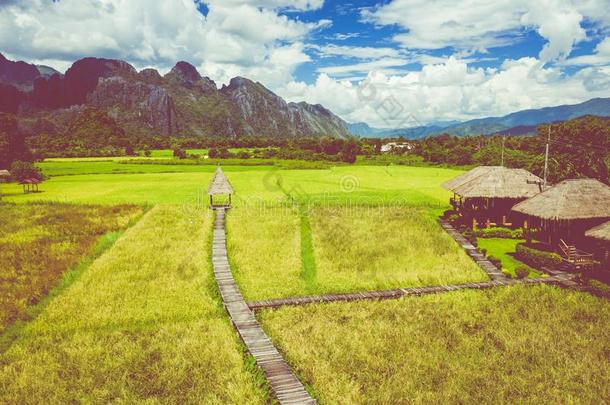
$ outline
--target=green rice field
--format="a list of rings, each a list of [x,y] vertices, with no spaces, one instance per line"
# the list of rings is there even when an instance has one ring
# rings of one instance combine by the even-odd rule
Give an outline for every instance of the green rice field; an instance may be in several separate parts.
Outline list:
[[[92,158],[50,159],[38,164],[47,177],[37,193],[24,194],[19,184],[0,184],[0,223],[0,403],[159,403],[266,404],[275,402],[263,375],[247,352],[224,310],[211,267],[212,216],[206,191],[217,164],[174,160],[170,151],[153,151],[151,158]],[[610,303],[592,296],[548,286],[512,286],[483,291],[464,291],[378,302],[366,301],[308,305],[256,312],[261,324],[310,393],[322,404],[467,403],[605,403],[609,401],[610,360]],[[352,165],[333,166],[328,162],[241,162],[230,159],[222,168],[236,190],[226,219],[228,255],[236,281],[246,301],[343,292],[354,292],[482,281],[489,279],[435,221],[447,207],[450,194],[439,186],[462,171],[435,167]],[[491,239],[480,243],[510,267],[511,245]]]

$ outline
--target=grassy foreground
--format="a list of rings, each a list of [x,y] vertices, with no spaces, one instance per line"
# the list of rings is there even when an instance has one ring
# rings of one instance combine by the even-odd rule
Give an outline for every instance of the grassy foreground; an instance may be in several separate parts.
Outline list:
[[[121,230],[133,219],[142,212],[142,207],[130,205],[110,207],[92,206],[81,206],[66,204],[33,204],[19,205],[5,204],[0,207],[0,274],[0,332],[10,323],[26,317],[29,306],[38,303],[58,282],[65,271],[76,265],[81,258],[89,253],[99,238],[108,233]]]
[[[158,206],[145,215],[139,223],[127,231],[114,246],[93,263],[72,285],[50,303],[39,316],[22,330],[19,337],[6,352],[0,354],[0,403],[67,403],[74,402],[97,403],[119,402],[182,403],[262,403],[268,395],[260,386],[260,377],[249,370],[241,347],[219,302],[209,263],[211,215],[191,215],[178,206]]]
[[[296,370],[313,389],[321,403],[369,404],[412,403],[605,403],[610,397],[610,348],[610,303],[586,294],[571,292],[547,286],[526,287],[516,286],[484,291],[467,291],[381,302],[362,302],[288,307],[259,314],[265,328]]]

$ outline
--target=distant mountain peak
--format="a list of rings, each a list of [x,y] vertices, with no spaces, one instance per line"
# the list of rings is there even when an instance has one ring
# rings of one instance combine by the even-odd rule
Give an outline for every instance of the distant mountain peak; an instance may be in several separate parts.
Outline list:
[[[189,63],[184,61],[178,61],[175,65],[170,72],[170,74],[178,75],[188,81],[193,82],[200,81],[202,77],[196,68],[196,67]]]

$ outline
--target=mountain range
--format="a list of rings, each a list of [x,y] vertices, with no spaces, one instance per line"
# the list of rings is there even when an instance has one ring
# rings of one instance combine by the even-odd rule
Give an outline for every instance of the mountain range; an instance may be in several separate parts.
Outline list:
[[[256,136],[279,137],[322,136],[350,136],[346,123],[323,106],[304,103],[289,103],[266,88],[261,84],[242,77],[236,77],[219,89],[211,79],[201,76],[195,67],[186,62],[179,62],[164,76],[154,69],[137,70],[125,61],[87,57],[77,61],[63,75],[49,67],[11,61],[0,54],[0,112],[16,114],[23,132],[33,135],[41,131],[62,134],[83,116],[98,117],[101,123],[112,121],[129,136],[147,136],[151,135],[225,137]]]
[[[537,125],[545,123],[564,121],[587,115],[610,117],[610,98],[596,98],[579,104],[531,109],[516,112],[500,117],[493,117],[477,119],[461,122],[441,122],[423,126],[398,129],[386,129],[372,128],[363,123],[348,124],[348,129],[360,136],[369,137],[393,138],[402,136],[408,139],[416,139],[443,133],[459,136],[470,135],[520,135],[535,134]]]

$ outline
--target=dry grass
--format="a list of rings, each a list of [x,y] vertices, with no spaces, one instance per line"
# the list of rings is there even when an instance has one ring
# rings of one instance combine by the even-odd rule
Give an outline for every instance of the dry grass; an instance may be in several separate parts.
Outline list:
[[[3,205],[0,209],[0,275],[0,332],[9,324],[19,319],[26,319],[28,308],[37,303],[56,285],[64,272],[77,264],[82,257],[88,254],[101,236],[109,232],[115,232],[127,226],[130,221],[143,212],[141,207],[132,205],[111,207],[83,206],[64,204],[33,204],[29,205]]]
[[[19,337],[7,351],[0,356],[0,403],[68,403],[72,402],[101,403],[115,402],[124,403],[144,402],[157,403],[262,403],[268,395],[259,386],[261,377],[248,371],[242,349],[227,319],[217,296],[209,262],[211,224],[209,215],[192,216],[178,206],[155,207],[84,272],[79,279],[48,305],[38,318],[24,328]]]
[[[443,403],[606,403],[610,397],[610,348],[610,303],[586,294],[571,292],[548,286],[525,287],[516,286],[484,291],[466,291],[391,301],[324,304],[285,308],[260,313],[264,327],[295,369],[313,389],[321,403],[336,404]]]

